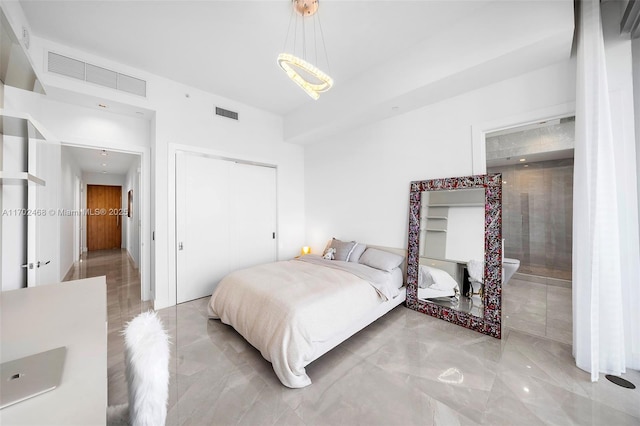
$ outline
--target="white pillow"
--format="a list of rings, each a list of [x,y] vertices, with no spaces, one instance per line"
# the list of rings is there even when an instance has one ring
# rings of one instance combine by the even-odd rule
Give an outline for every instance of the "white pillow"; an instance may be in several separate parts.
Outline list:
[[[396,254],[372,248],[367,248],[359,259],[359,263],[378,269],[389,272],[400,266],[404,259],[404,257]]]
[[[353,262],[358,263],[361,256],[363,254],[367,247],[365,244],[359,243],[356,242],[354,247],[352,250],[350,255],[348,259],[349,262]]]
[[[420,265],[419,272],[418,283],[420,288],[429,288],[439,290],[449,290],[458,287],[458,284],[453,277],[443,270],[425,265]]]
[[[429,267],[425,265],[420,265],[419,267],[418,278],[418,284],[419,288],[426,288],[434,284],[435,282],[432,277],[429,271],[430,267]]]

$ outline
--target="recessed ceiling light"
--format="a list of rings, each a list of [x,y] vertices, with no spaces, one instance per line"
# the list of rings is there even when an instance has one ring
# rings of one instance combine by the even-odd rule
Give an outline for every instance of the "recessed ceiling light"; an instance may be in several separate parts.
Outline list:
[[[108,155],[107,151],[103,149],[103,151],[102,149],[100,155],[105,156],[106,156]]]
[[[527,164],[525,164],[524,167],[529,167],[529,165]]]
[[[107,105],[101,103],[97,105],[100,107],[103,108],[107,108]]]
[[[400,107],[398,106],[394,106],[393,105],[392,110],[396,111],[399,110]]]
[[[108,166],[107,165],[107,163],[102,163],[101,165],[104,167]]]
[[[520,162],[524,162],[527,160],[524,158],[520,158],[519,160]]]
[[[102,173],[105,174],[108,172],[104,170],[103,169]]]

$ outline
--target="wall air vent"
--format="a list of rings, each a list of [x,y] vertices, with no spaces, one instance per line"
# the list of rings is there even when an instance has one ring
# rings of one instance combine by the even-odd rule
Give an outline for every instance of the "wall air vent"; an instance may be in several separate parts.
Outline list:
[[[233,111],[227,110],[222,108],[216,107],[215,110],[216,115],[222,116],[228,118],[236,120],[238,120],[238,113]]]
[[[81,80],[91,83],[144,97],[146,97],[146,81],[123,74],[101,67],[87,63],[52,52],[48,52],[48,71],[54,73]]]

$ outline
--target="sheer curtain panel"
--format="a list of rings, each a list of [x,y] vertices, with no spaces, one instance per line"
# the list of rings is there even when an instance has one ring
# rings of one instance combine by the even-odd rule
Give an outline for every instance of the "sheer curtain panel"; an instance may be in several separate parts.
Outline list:
[[[573,288],[573,349],[577,367],[591,373],[591,381],[597,381],[599,373],[622,374],[628,368],[640,369],[640,309],[640,259],[638,247],[638,214],[632,91],[618,81],[628,66],[628,82],[631,89],[631,41],[619,35],[619,15],[617,39],[605,46],[600,0],[577,1],[577,80],[576,103],[576,137],[574,175]],[[620,2],[604,2],[601,7],[608,8],[607,17],[615,16]],[[612,29],[616,21],[607,19],[605,33]]]

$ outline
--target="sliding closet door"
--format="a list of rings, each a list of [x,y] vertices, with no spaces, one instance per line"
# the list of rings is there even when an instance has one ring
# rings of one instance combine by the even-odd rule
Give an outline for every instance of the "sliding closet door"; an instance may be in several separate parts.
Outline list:
[[[217,282],[230,271],[230,256],[228,244],[230,233],[229,223],[230,219],[229,202],[230,195],[229,180],[229,162],[186,154],[177,154],[176,175],[177,260],[177,304],[209,295]]]
[[[180,152],[177,156],[176,168],[177,268],[177,302],[180,303],[209,295],[223,276],[234,270],[261,263],[271,262],[276,259],[276,176],[274,168],[251,165]]]
[[[276,168],[238,163],[234,163],[231,169],[232,183],[232,204],[234,211],[232,226],[232,233],[235,237],[231,244],[234,250],[232,261],[233,269],[240,269],[258,264],[276,261]]]

